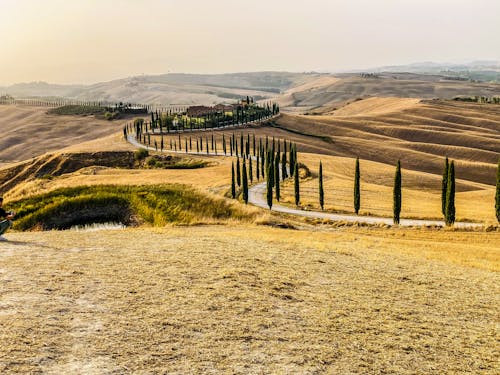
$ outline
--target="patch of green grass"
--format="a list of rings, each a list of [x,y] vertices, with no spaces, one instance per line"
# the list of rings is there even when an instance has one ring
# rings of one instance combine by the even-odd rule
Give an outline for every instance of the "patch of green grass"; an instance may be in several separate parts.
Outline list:
[[[145,222],[155,226],[163,226],[170,223],[177,224],[190,224],[222,221],[230,219],[242,220],[251,218],[247,214],[231,205],[224,200],[211,197],[198,192],[187,186],[178,185],[132,186],[103,185],[99,186],[84,186],[60,189],[47,193],[13,202],[8,206],[18,212],[13,228],[21,231],[34,230],[67,229],[73,226],[95,223],[112,222],[120,222],[127,225],[133,225],[141,222]]]

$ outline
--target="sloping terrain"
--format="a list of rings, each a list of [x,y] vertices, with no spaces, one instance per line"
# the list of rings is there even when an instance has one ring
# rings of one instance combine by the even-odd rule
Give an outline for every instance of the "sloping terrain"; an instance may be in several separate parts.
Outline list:
[[[92,116],[85,117],[81,116],[69,116],[47,115],[47,108],[9,105],[0,105],[0,131],[2,135],[0,142],[0,166],[10,163],[24,160],[39,156],[49,151],[54,151],[78,143],[100,138],[122,130],[123,120],[109,121],[97,119]]]
[[[364,77],[360,74],[350,74],[336,75],[337,79],[334,81],[318,80],[318,85],[314,87],[305,87],[301,90],[293,89],[276,99],[285,111],[296,112],[326,112],[335,110],[344,104],[359,98],[378,97],[390,97],[431,99],[436,98],[451,99],[457,96],[472,96],[477,95],[491,97],[500,94],[500,83],[477,83],[466,81],[459,81],[447,80],[443,75],[428,75],[404,73],[381,73],[371,77]]]
[[[495,184],[495,170],[500,154],[500,106],[496,105],[461,103],[440,100],[424,102],[407,106],[408,102],[404,100],[406,109],[371,115],[376,109],[371,108],[366,116],[360,111],[354,111],[353,107],[362,105],[363,101],[347,106],[345,110],[355,114],[343,116],[337,114],[318,116],[297,116],[283,115],[275,122],[281,131],[276,136],[294,138],[302,151],[316,153],[360,158],[393,165],[399,158],[407,169],[441,174],[444,156],[456,160],[458,176],[464,179],[489,184]]]
[[[142,103],[151,104],[176,105],[211,105],[223,102],[233,102],[242,97],[251,96],[257,100],[270,98],[291,87],[300,85],[323,75],[315,73],[257,72],[253,73],[210,74],[169,74],[149,76],[137,76],[84,86],[80,85],[76,86],[54,85],[38,82],[27,84],[21,84],[0,88],[0,93],[7,93],[17,97],[43,96],[41,97],[59,96],[77,100]]]

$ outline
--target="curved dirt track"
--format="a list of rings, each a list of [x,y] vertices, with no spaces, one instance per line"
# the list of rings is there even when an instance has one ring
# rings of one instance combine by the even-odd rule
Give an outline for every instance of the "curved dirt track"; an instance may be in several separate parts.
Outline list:
[[[335,221],[343,221],[353,223],[359,223],[375,225],[379,224],[388,225],[393,225],[393,220],[387,217],[367,216],[363,216],[344,214],[337,214],[319,211],[307,211],[276,204],[273,201],[272,211],[305,217],[330,220]],[[262,182],[249,187],[249,203],[255,206],[268,209],[267,201],[264,196],[266,191],[266,183]],[[444,221],[434,220],[406,219],[401,219],[399,226],[445,226]],[[221,154],[201,152],[192,152],[174,151],[170,150],[163,152],[208,156],[226,156]],[[134,136],[129,134],[127,137],[128,142],[139,148],[145,148],[156,152],[155,148],[141,144],[136,140]],[[459,222],[455,222],[455,227],[460,228],[471,228],[480,227],[483,225],[478,223]]]

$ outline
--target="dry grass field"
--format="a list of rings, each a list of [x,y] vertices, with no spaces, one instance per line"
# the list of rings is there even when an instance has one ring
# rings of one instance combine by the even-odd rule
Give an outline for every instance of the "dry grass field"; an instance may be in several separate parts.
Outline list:
[[[251,226],[181,227],[92,232],[10,233],[0,252],[0,372],[4,374],[25,373],[64,374],[139,373],[143,374],[230,373],[244,374],[265,373],[288,374],[351,373],[455,373],[497,374],[499,370],[498,356],[499,256],[499,233],[349,228],[331,231],[273,229]]]
[[[451,99],[462,95],[469,96],[480,95],[489,97],[500,94],[500,87],[499,83],[493,83],[446,80],[444,76],[406,73],[387,73],[378,73],[376,78],[365,78],[358,74],[341,74],[334,76],[310,77],[310,81],[302,85],[296,85],[286,90],[276,99],[284,110],[291,113],[300,113],[314,111],[330,111],[347,102],[351,102],[360,98],[382,97],[430,99],[437,98]]]
[[[92,116],[87,117],[46,115],[48,108],[10,105],[0,105],[0,129],[2,136],[0,143],[0,166],[38,156],[50,151],[55,151],[74,144],[100,138],[120,131],[123,121],[109,121],[96,119]]]

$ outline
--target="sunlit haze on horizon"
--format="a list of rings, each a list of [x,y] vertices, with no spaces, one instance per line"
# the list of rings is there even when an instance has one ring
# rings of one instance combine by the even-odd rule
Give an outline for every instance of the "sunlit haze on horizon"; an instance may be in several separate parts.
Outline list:
[[[92,83],[143,74],[183,73],[222,73],[272,70],[279,71],[336,71],[428,61],[445,62],[461,62],[473,60],[500,60],[500,0],[457,1],[449,0],[314,0],[305,1],[267,0],[238,1],[230,0],[173,0],[169,1],[149,0],[142,1],[124,0],[0,0],[0,86],[19,82],[44,81],[55,83]]]

